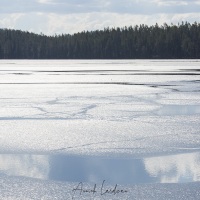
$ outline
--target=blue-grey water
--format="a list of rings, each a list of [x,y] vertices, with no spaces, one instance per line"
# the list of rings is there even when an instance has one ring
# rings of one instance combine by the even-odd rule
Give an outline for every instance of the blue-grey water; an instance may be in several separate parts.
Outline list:
[[[68,182],[80,182],[99,183],[104,180],[108,183],[113,184],[133,184],[156,183],[179,183],[200,181],[200,153],[188,153],[186,154],[182,154],[162,156],[133,159],[129,158],[108,158],[102,157],[58,155],[31,155],[17,154],[9,155],[5,154],[0,156],[1,165],[0,167],[1,173],[10,176],[17,176],[41,179]]]

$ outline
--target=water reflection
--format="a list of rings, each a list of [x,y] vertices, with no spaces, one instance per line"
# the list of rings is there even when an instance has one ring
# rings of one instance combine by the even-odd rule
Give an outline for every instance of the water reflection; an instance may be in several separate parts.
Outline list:
[[[104,180],[111,183],[120,183],[125,184],[130,183],[143,183],[152,182],[154,178],[149,176],[144,169],[144,165],[143,160],[139,159],[130,160],[128,159],[109,159],[93,157],[71,157],[58,156],[50,158],[51,164],[49,178],[55,180],[62,180],[73,181],[80,182],[78,181],[87,182],[100,182]]]
[[[150,176],[157,177],[158,181],[162,183],[170,183],[187,182],[191,182],[200,181],[200,154],[198,153],[191,153],[189,154],[183,154],[170,156],[160,157],[148,158],[144,159],[145,166],[145,170],[149,173]]]
[[[164,116],[168,116],[185,115],[191,115],[200,114],[200,105],[162,105],[164,106],[160,108],[160,109],[155,112],[158,115]]]
[[[8,154],[10,155],[5,154],[1,154],[3,155],[0,155],[0,172],[11,176],[21,176],[35,178],[44,179],[48,179],[49,171],[49,160],[47,156],[41,155],[16,155]]]
[[[191,182],[200,181],[200,153],[189,153],[187,154],[183,154],[168,156],[156,157],[152,157],[141,159],[125,159],[93,157],[66,156],[62,155],[8,155],[6,154],[0,155],[0,172],[12,176],[19,176],[43,179],[72,182],[101,182],[105,180],[110,183],[127,184],[156,183],[168,183]]]

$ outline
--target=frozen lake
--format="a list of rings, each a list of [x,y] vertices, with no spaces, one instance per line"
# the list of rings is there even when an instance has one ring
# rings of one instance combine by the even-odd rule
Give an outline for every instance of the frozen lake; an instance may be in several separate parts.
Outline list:
[[[33,60],[0,60],[0,199],[153,199],[196,199],[200,198],[200,108],[200,60]]]

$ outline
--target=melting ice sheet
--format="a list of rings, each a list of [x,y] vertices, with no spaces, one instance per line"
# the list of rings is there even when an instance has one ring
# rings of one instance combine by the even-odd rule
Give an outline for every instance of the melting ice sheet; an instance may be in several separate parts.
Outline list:
[[[170,155],[164,156],[143,158],[137,159],[113,158],[77,156],[55,155],[29,155],[17,154],[19,155],[4,154],[0,155],[0,169],[1,173],[11,176],[18,176],[48,180],[71,182],[79,182],[98,183],[104,180],[111,184],[131,184],[154,183],[183,183],[200,181],[200,153],[189,153],[185,154]]]

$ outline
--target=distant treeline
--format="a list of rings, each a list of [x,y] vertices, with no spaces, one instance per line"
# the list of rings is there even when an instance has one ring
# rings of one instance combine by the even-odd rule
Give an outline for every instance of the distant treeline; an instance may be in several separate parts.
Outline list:
[[[47,36],[16,30],[0,29],[0,58],[3,59],[179,59],[183,58],[187,59],[200,58],[200,24],[196,22],[192,24],[183,21],[180,25],[169,25],[165,24],[161,26],[156,25],[152,26],[143,25],[120,28],[106,28],[103,30],[90,31],[78,33],[71,35],[67,34],[63,35]]]

